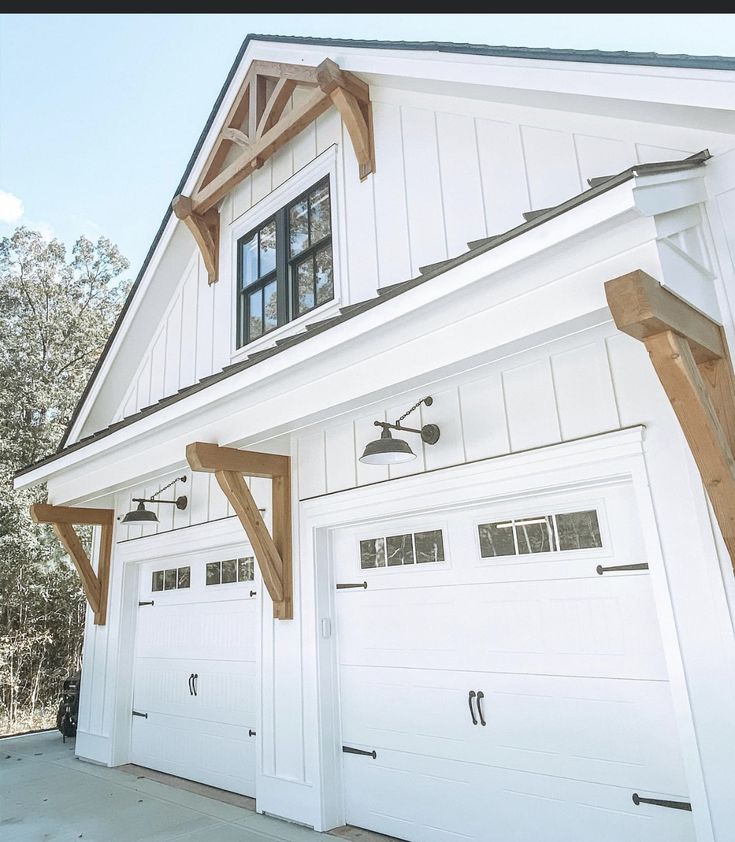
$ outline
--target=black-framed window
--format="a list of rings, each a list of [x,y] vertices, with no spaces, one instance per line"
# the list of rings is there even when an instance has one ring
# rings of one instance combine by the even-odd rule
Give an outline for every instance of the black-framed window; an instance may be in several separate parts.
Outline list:
[[[333,299],[334,295],[334,279],[332,250],[330,184],[327,176],[318,182],[238,241],[237,346],[242,346],[259,338],[274,329]]]

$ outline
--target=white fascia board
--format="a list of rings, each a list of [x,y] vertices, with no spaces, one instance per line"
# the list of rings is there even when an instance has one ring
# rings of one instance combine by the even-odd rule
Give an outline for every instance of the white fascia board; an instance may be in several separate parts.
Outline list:
[[[595,63],[486,56],[455,53],[282,43],[253,41],[249,46],[246,56],[263,60],[315,65],[327,57],[332,58],[344,69],[359,74],[373,75],[534,91],[707,108],[717,108],[732,112],[735,99],[735,72],[722,70]]]
[[[626,183],[359,315],[210,386],[16,479],[18,489],[56,478],[90,495],[141,474],[144,466],[156,471],[161,458],[144,456],[144,448],[164,446],[171,464],[182,463],[184,450],[174,431],[182,428],[189,441],[202,435],[223,445],[272,432],[278,425],[291,430],[306,423],[309,414],[347,403],[352,392],[357,403],[370,393],[420,375],[416,362],[426,375],[459,360],[530,337],[535,333],[605,307],[602,281],[635,267],[658,272],[655,257],[630,257],[640,245],[655,242],[654,222],[642,218],[634,206],[631,181]],[[488,334],[487,326],[475,335],[475,345],[462,335],[461,320],[476,312],[480,295],[485,309],[503,305],[509,313]],[[594,283],[568,290],[566,295],[549,292],[556,281],[593,264],[601,267]],[[429,354],[401,356],[400,347],[430,337]],[[365,362],[368,370],[337,385],[334,374],[348,371]],[[277,396],[285,402],[277,414],[260,412]],[[234,400],[247,406],[246,420],[235,416]],[[331,378],[336,387],[325,392],[320,386]],[[543,290],[544,303],[527,298]],[[119,460],[120,470],[110,471],[110,461]],[[386,364],[369,366],[379,354]],[[397,363],[387,361],[394,353]]]

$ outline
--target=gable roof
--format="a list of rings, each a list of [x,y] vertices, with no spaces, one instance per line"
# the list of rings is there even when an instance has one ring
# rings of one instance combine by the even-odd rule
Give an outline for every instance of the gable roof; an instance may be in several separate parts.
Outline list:
[[[667,55],[650,52],[609,51],[495,46],[446,42],[413,42],[248,34],[241,45],[194,148],[181,178],[172,196],[172,200],[182,192],[242,59],[250,43],[255,41],[275,43],[351,48],[451,53],[492,57],[555,61],[721,70],[735,71],[735,58],[716,56],[695,56],[683,54]],[[154,238],[114,325],[71,416],[57,449],[58,454],[64,451],[71,432],[89,396],[94,384],[116,338],[173,212],[170,201]]]
[[[162,409],[242,371],[289,348],[359,315],[419,285],[475,258],[555,218],[636,177],[681,171],[702,167],[711,156],[707,149],[681,160],[651,163],[633,166],[615,175],[589,179],[590,188],[553,207],[525,213],[523,223],[503,233],[468,243],[468,250],[460,255],[420,268],[417,276],[380,288],[375,297],[340,308],[339,314],[306,325],[304,330],[277,340],[273,346],[253,352],[243,360],[228,366],[171,395],[167,396],[129,416],[66,447],[60,447],[57,452],[16,472],[15,477],[21,476],[101,439]]]

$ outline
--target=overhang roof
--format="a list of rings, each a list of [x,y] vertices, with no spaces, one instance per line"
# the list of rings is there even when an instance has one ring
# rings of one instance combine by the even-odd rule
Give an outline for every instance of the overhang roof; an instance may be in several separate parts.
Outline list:
[[[536,228],[568,211],[585,203],[636,177],[683,171],[703,166],[711,156],[706,149],[685,159],[636,165],[615,175],[590,179],[591,188],[553,207],[527,213],[523,223],[503,233],[468,243],[468,250],[458,256],[420,268],[419,275],[380,289],[375,297],[340,308],[340,314],[310,324],[302,331],[278,340],[272,347],[254,352],[243,360],[225,367],[191,385],[66,447],[60,447],[58,451],[16,472],[15,476],[19,477],[59,459],[67,454],[81,449],[168,406],[255,365],[260,362],[373,308],[415,287]]]

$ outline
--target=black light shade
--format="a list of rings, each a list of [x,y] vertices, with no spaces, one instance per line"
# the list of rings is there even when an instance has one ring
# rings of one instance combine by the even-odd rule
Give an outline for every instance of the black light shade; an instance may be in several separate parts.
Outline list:
[[[392,438],[390,430],[384,426],[380,439],[372,441],[367,444],[360,461],[366,464],[377,465],[390,465],[409,461],[417,457],[405,440]]]
[[[143,502],[141,500],[135,510],[127,513],[123,518],[121,522],[124,524],[137,523],[159,523],[158,518],[154,512],[146,510]]]

